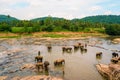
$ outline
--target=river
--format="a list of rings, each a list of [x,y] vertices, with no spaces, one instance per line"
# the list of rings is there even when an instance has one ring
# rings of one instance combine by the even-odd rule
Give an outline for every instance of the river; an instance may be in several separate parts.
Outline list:
[[[99,63],[108,64],[110,63],[110,59],[112,58],[112,54],[111,53],[115,50],[117,50],[120,56],[119,49],[120,51],[120,44],[118,43],[119,44],[112,43],[112,39],[107,37],[101,38],[103,37],[90,37],[92,38],[80,39],[66,39],[62,40],[54,39],[55,40],[48,39],[30,38],[9,39],[1,39],[0,42],[0,76],[8,76],[10,80],[12,77],[19,76],[39,75],[49,75],[62,78],[65,80],[104,80],[106,79],[102,77],[97,70],[95,65]],[[35,59],[34,59],[38,52],[39,51],[40,51],[42,56],[43,56],[43,61],[49,61],[50,63],[49,67],[49,71],[48,73],[36,72],[30,70],[26,70],[20,71],[19,69],[22,65],[31,63],[34,64],[35,64]],[[84,44],[86,43],[88,44],[87,49],[87,51],[83,52],[79,49],[75,50],[73,46],[73,45],[78,43],[79,42]],[[53,63],[54,61],[54,60],[58,59],[61,58],[65,59],[65,65],[57,67],[55,67]],[[63,52],[62,49],[63,46],[68,46],[72,48],[72,52]],[[97,52],[101,52],[103,53],[102,57],[98,58],[96,58],[96,54]],[[52,49],[50,50],[48,50],[47,45],[51,45]],[[61,68],[64,68],[64,75],[62,72]]]

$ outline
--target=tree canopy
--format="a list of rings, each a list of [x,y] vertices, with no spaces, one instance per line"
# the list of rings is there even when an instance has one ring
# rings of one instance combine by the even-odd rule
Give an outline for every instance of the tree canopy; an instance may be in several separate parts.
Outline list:
[[[109,15],[111,16],[99,16],[91,17],[91,20],[90,17],[81,19],[77,19],[69,20],[62,18],[53,17],[49,16],[49,17],[38,18],[30,20],[19,20],[15,18],[10,16],[11,15],[5,16],[3,18],[3,14],[2,17],[0,15],[0,31],[5,32],[7,31],[17,33],[28,33],[35,32],[46,31],[50,32],[55,31],[53,32],[66,31],[81,32],[96,32],[105,33],[105,32],[110,35],[120,35],[120,16],[114,16],[114,19],[113,18],[113,16]],[[113,21],[111,20],[113,19]],[[100,19],[101,18],[103,19]]]

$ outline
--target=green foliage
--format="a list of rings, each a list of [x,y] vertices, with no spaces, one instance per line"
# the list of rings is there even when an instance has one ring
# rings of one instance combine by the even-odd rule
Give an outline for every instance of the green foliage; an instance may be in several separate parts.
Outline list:
[[[20,36],[3,36],[5,37],[1,36],[3,37],[0,36],[0,38],[20,38]]]
[[[24,27],[12,27],[11,32],[16,33],[23,33],[24,31]]]
[[[0,31],[2,32],[11,31],[11,26],[5,22],[1,22],[3,23],[0,23]]]
[[[0,22],[8,22],[17,21],[19,20],[15,18],[10,16],[11,15],[0,15]]]
[[[28,33],[32,32],[33,28],[32,30],[32,27],[25,27],[27,28],[23,27],[12,27],[11,32],[16,33],[22,33],[27,32]]]
[[[116,16],[118,15],[100,15],[96,16],[93,16],[87,17],[80,19],[81,21],[89,22],[93,22],[106,23],[120,23],[120,15]],[[79,20],[79,19],[73,19],[75,20]]]
[[[107,26],[105,30],[107,34],[112,35],[120,36],[120,24],[110,24],[112,25],[107,25]]]
[[[28,33],[44,31],[51,32],[55,32],[66,31],[81,32],[81,31],[84,32],[92,32],[90,33],[94,32],[105,33],[105,32],[110,35],[120,35],[120,27],[119,29],[120,25],[120,16],[115,16],[111,15],[107,16],[97,16],[87,17],[80,20],[80,19],[67,20],[62,18],[50,17],[52,16],[41,18],[37,18],[29,21],[27,20],[17,20],[17,19],[12,17],[9,15],[5,16],[0,17],[0,31],[5,32],[22,33]],[[12,22],[7,21],[7,22],[3,19],[9,20]]]

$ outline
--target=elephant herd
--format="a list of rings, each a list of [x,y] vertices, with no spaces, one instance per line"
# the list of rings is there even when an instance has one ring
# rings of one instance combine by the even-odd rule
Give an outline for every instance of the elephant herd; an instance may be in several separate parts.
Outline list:
[[[80,48],[81,51],[85,51],[86,53],[87,49],[87,44],[78,43],[73,45],[74,49],[74,50],[78,50]],[[68,46],[63,46],[62,49],[63,52],[72,52],[72,47]]]
[[[44,61],[43,63],[43,56],[40,55],[40,51],[38,51],[38,56],[35,57],[35,60],[36,64],[35,65],[38,71],[45,69],[43,70],[48,71],[49,68],[47,67],[50,65],[49,61]],[[63,59],[58,59],[54,61],[54,66],[64,65],[65,64],[65,60]]]
[[[113,52],[112,55],[111,62],[115,63],[115,64],[119,62],[120,61],[120,57],[118,53],[117,52]],[[97,58],[102,56],[103,53],[101,52],[97,52],[96,55]]]
[[[44,61],[43,63],[43,56],[40,55],[40,51],[38,51],[38,54],[35,58],[35,60],[36,64],[35,64],[38,71],[45,69],[43,70],[48,71],[48,66],[51,64],[47,61]],[[73,46],[74,50],[80,49],[82,51],[87,51],[87,44],[78,43],[74,45]],[[58,60],[54,60],[53,65],[54,63],[54,66],[64,65],[65,64],[65,60],[63,59],[56,59]],[[63,46],[62,47],[62,51],[65,52],[69,52],[67,53],[72,52],[72,47],[70,46],[65,46],[67,45]],[[51,51],[52,47],[53,46],[49,45],[47,47],[48,51]]]

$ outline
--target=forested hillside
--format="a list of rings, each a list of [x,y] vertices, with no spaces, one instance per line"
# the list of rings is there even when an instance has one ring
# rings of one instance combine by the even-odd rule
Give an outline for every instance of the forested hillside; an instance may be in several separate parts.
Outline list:
[[[91,16],[80,19],[78,19],[82,21],[95,22],[108,23],[119,23],[120,25],[120,15],[116,16],[118,15],[101,15],[97,16]]]
[[[9,16],[0,17],[0,31],[2,32],[6,32],[21,33],[25,33],[40,32],[44,31],[53,32],[68,31],[77,32],[89,32],[93,33],[97,32],[101,33],[105,33],[105,32],[110,35],[120,35],[120,20],[119,18],[120,16],[102,16],[88,17],[81,19],[77,19],[69,20],[62,18],[53,17],[49,16],[47,17],[37,18],[30,20],[19,20],[8,15]],[[102,21],[103,19],[103,23]],[[89,21],[90,20],[92,21]]]
[[[16,18],[12,17],[9,15],[0,15],[0,22],[9,22],[19,20]]]
[[[32,19],[29,21],[41,21],[45,20],[51,16],[47,17],[44,17]],[[52,17],[50,18],[53,20],[64,20],[64,18]]]

